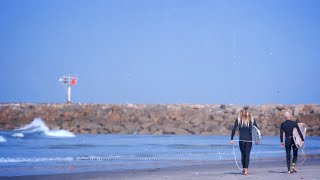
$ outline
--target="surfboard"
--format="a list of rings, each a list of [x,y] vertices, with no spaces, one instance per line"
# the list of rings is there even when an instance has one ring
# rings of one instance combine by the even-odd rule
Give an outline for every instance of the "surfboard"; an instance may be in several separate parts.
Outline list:
[[[297,148],[300,148],[304,146],[304,144],[298,132],[297,128],[294,128],[293,131],[293,139],[295,144]],[[304,139],[305,139],[307,128],[306,124],[302,123],[298,123],[298,125],[302,134]]]
[[[260,131],[256,126],[252,126],[252,131],[251,129],[252,133],[252,141],[256,143],[254,144],[259,144],[260,143],[261,135]]]

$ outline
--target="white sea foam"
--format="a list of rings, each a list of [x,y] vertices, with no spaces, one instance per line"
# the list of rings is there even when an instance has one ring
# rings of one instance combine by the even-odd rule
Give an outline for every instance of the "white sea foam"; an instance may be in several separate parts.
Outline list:
[[[50,130],[40,118],[35,118],[31,123],[24,126],[20,128],[14,130],[19,131],[31,133],[34,132],[43,132],[45,135],[55,137],[72,137],[76,136],[72,133],[66,130]]]
[[[72,133],[66,130],[50,130],[46,132],[46,135],[50,136],[59,137],[72,137],[76,136]]]
[[[23,138],[24,136],[24,134],[22,133],[15,133],[11,135],[14,137],[19,138]]]
[[[43,158],[39,157],[35,158],[29,157],[31,158],[26,158],[20,157],[22,158],[0,158],[0,163],[9,163],[26,162],[40,162],[57,161],[72,161],[75,159],[71,157],[56,157],[48,158],[50,157]]]
[[[0,142],[6,142],[6,139],[2,136],[0,136]]]
[[[35,162],[65,162],[69,161],[90,160],[120,160],[125,159],[125,157],[119,156],[111,156],[107,157],[101,156],[103,157],[97,156],[80,156],[78,157],[24,157],[6,158],[0,158],[0,163],[16,163]]]

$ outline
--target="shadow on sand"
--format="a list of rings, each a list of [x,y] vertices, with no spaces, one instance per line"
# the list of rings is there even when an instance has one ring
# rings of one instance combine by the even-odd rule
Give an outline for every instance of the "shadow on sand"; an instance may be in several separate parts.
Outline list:
[[[226,175],[243,175],[240,171],[239,173],[233,172],[229,172],[231,173],[223,173]]]
[[[282,174],[286,174],[286,172],[284,171],[267,171],[270,173],[275,173]]]

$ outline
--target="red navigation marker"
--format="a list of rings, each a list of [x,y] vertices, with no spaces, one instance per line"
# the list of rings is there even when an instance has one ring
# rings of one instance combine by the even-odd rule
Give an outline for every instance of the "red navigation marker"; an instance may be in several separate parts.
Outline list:
[[[69,83],[72,85],[76,85],[76,78],[72,78],[71,82]]]

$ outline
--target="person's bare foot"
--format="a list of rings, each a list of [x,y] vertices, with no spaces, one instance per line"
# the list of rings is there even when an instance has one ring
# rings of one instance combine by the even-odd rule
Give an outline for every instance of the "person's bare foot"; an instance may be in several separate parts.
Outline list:
[[[290,174],[292,172],[288,171],[287,170],[287,174]]]
[[[292,168],[293,172],[297,172],[296,173],[298,172],[295,166],[290,167]]]
[[[249,169],[245,168],[243,173],[244,175],[248,175],[248,170]]]

